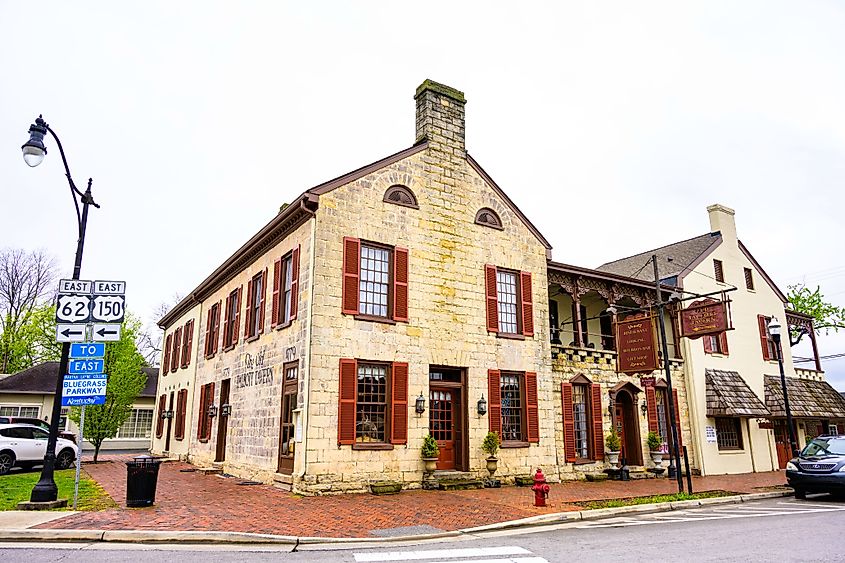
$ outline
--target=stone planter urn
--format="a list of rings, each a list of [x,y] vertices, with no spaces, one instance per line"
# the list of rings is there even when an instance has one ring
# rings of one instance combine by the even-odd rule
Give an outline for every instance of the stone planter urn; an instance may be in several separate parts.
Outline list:
[[[664,453],[659,451],[650,451],[650,455],[653,463],[658,468],[662,467]]]
[[[422,458],[424,465],[424,471],[427,473],[433,473],[436,469],[436,464],[438,460],[438,457],[433,457],[429,458]]]
[[[620,451],[606,451],[607,464],[608,463],[613,466],[616,466],[618,463]]]
[[[492,478],[494,474],[497,470],[497,466],[498,458],[494,456],[489,456],[486,460],[486,468],[489,473],[490,477]]]

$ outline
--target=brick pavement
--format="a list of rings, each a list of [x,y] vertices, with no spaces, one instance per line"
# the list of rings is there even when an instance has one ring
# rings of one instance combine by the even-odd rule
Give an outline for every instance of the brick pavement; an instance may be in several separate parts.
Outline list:
[[[373,531],[410,526],[429,526],[442,530],[455,530],[512,520],[548,513],[579,510],[569,502],[670,493],[677,492],[676,482],[665,479],[593,483],[581,481],[552,484],[548,508],[533,508],[533,492],[523,487],[446,492],[415,490],[389,496],[376,496],[363,494],[316,497],[302,497],[265,485],[239,485],[242,479],[180,471],[192,467],[186,463],[168,462],[161,465],[155,507],[136,509],[119,508],[98,512],[77,513],[36,527],[49,529],[166,530],[226,531],[321,537],[371,537]],[[692,479],[695,491],[720,489],[738,492],[754,492],[760,488],[784,484],[783,472],[701,477]],[[98,465],[88,464],[84,469],[121,505],[125,503],[126,457],[116,457]]]

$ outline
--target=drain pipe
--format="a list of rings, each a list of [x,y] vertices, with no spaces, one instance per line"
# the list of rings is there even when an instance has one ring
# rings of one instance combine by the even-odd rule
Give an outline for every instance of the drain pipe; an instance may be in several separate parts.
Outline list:
[[[310,274],[308,294],[308,303],[306,319],[305,350],[304,356],[305,360],[305,367],[303,397],[303,406],[300,418],[302,437],[302,471],[298,474],[301,481],[307,473],[308,441],[308,435],[306,431],[310,408],[310,394],[312,367],[311,356],[313,311],[314,299],[316,252],[316,226],[317,218],[315,213],[310,221],[311,225],[310,240],[309,272]]]

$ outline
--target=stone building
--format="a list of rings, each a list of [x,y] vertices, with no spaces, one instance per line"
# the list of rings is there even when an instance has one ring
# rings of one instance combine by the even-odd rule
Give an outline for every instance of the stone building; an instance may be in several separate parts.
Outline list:
[[[767,328],[773,316],[783,324],[782,351],[784,370],[788,380],[788,393],[795,418],[799,445],[818,434],[840,429],[845,406],[841,398],[824,379],[811,318],[788,309],[787,298],[738,238],[733,210],[722,205],[708,206],[710,231],[702,235],[602,265],[598,270],[648,279],[641,268],[653,255],[657,255],[659,275],[663,283],[677,287],[686,296],[709,295],[711,299],[730,299],[731,328],[717,335],[679,339],[680,354],[683,358],[683,380],[687,392],[693,457],[702,474],[740,473],[771,470],[784,467],[789,458],[788,435],[780,383],[777,347]],[[813,367],[795,367],[789,340],[799,334],[810,339],[815,356]],[[684,307],[696,303],[694,296]]]
[[[421,487],[424,477],[419,447],[429,433],[439,441],[438,476],[477,479],[487,475],[481,442],[490,430],[502,437],[497,476],[508,482],[541,466],[552,481],[604,470],[604,433],[624,417],[630,460],[643,467],[644,437],[653,419],[637,406],[651,396],[636,378],[616,374],[612,344],[596,346],[578,337],[567,347],[554,337],[560,334],[562,296],[549,297],[549,289],[568,291],[593,314],[595,295],[647,307],[654,289],[640,280],[551,262],[551,245],[465,149],[465,95],[447,86],[426,80],[416,91],[416,137],[411,147],[302,193],[160,320],[169,354],[162,363],[155,452],[187,458],[194,463],[309,494],[366,490],[371,481],[394,480],[406,487]],[[585,331],[606,329],[605,321],[584,318]],[[683,405],[682,426],[689,432]],[[683,363],[672,359],[673,370]]]

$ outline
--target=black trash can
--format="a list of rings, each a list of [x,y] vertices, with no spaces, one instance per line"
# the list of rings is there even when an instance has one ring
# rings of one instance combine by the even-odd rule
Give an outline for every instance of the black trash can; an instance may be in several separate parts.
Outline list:
[[[147,507],[154,504],[160,460],[149,456],[138,456],[132,461],[127,461],[127,474],[126,507]]]

